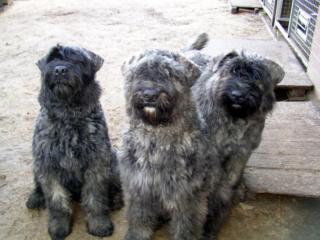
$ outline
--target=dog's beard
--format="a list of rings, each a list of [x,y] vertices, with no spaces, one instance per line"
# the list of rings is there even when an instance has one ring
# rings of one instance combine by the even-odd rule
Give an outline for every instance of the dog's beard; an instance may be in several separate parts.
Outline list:
[[[148,124],[156,126],[157,125],[161,125],[159,124],[165,125],[170,123],[172,119],[172,113],[174,106],[174,102],[173,100],[169,100],[166,98],[162,98],[160,97],[157,102],[147,103],[142,100],[144,99],[138,98],[133,101],[133,106],[135,110],[137,116],[144,122]]]
[[[157,116],[157,109],[156,107],[146,106],[142,108],[144,109],[143,110],[144,116],[150,120],[150,122],[156,122]]]
[[[149,124],[154,126],[159,125],[166,125],[170,123],[171,121],[172,110],[171,108],[167,108],[163,109],[156,106],[149,106],[148,105],[144,106],[136,107],[135,110],[137,114],[138,118],[140,118],[144,123]]]
[[[53,86],[52,90],[54,94],[57,98],[65,100],[69,98],[70,96],[74,95],[73,90],[74,89],[70,86],[65,84],[55,84],[57,85]]]
[[[48,86],[49,88],[57,98],[63,100],[67,100],[73,96],[82,89],[82,82],[80,77],[76,75],[72,74],[69,75],[62,78],[49,77],[47,80]]]
[[[232,117],[237,118],[247,118],[251,116],[256,113],[259,109],[261,104],[261,95],[259,91],[250,90],[246,92],[241,100],[233,98],[231,95],[232,90],[228,89],[230,90],[222,90],[219,97],[221,103],[224,108]]]

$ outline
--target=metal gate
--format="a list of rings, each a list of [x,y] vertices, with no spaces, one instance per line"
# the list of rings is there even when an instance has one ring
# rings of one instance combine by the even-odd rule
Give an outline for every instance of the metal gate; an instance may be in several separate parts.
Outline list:
[[[289,29],[288,35],[295,43],[305,57],[309,59],[310,52],[316,23],[318,10],[319,8],[320,0],[293,0]]]
[[[276,0],[264,0],[262,1],[263,7],[265,11],[269,16],[272,20],[272,16],[274,15],[275,10]]]

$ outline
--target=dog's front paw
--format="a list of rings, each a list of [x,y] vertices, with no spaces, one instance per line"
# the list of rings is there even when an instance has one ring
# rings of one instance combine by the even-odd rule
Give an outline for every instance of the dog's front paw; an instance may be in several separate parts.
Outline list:
[[[133,230],[129,228],[125,236],[124,240],[151,240],[151,238],[152,234],[149,231],[145,232],[144,229],[137,229]]]
[[[49,227],[48,231],[50,235],[52,240],[63,240],[69,235],[71,231],[69,219],[67,218],[53,218],[49,220]]]
[[[93,235],[96,236],[103,237],[112,235],[114,227],[113,228],[113,224],[111,221],[107,216],[102,215],[100,216],[90,217],[87,221],[88,232]]]
[[[45,208],[45,199],[43,193],[35,190],[33,190],[30,194],[26,203],[27,208],[32,209],[38,209]]]
[[[245,180],[241,180],[240,184],[234,189],[234,193],[232,199],[233,206],[234,205],[236,205],[247,200],[249,193],[244,181]]]
[[[141,239],[138,235],[133,233],[133,232],[128,231],[124,239],[125,240],[141,240]]]

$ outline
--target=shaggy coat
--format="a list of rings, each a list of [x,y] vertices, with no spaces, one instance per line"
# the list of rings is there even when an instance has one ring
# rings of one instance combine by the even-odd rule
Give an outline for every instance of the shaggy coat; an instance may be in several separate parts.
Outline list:
[[[201,76],[194,85],[192,89],[194,97],[197,103],[197,108],[207,125],[207,133],[210,139],[212,148],[218,149],[219,157],[223,170],[223,176],[220,182],[220,186],[216,192],[212,194],[209,200],[209,212],[207,222],[205,226],[205,235],[204,239],[216,239],[216,235],[221,225],[227,216],[232,204],[232,200],[236,193],[241,193],[243,171],[248,160],[253,150],[257,148],[261,140],[261,137],[267,115],[272,109],[276,101],[274,93],[274,87],[284,78],[284,71],[279,65],[272,61],[256,55],[252,55],[233,51],[227,54],[218,56],[214,58],[204,55],[200,52],[193,49],[189,49],[188,57],[201,66],[203,71]]]
[[[49,211],[49,233],[52,239],[63,239],[72,231],[70,226],[72,212],[71,199],[80,200],[85,212],[88,230],[91,234],[99,236],[107,236],[113,233],[113,225],[107,214],[112,209],[122,207],[120,183],[116,155],[111,149],[106,122],[99,100],[101,90],[95,79],[95,73],[102,67],[103,59],[88,50],[77,48],[59,46],[53,47],[47,56],[40,60],[37,64],[41,72],[42,80],[39,101],[41,108],[36,123],[33,139],[32,149],[34,161],[33,167],[35,187],[27,202],[27,207],[33,209],[47,207]]]
[[[128,229],[125,240],[150,240],[155,230],[163,220],[170,220],[170,227],[172,239],[179,240],[191,240],[200,239],[207,211],[207,198],[211,189],[215,188],[220,172],[214,148],[209,148],[207,138],[202,131],[203,127],[196,110],[196,106],[193,100],[190,88],[200,74],[199,68],[179,54],[160,50],[151,50],[133,58],[122,67],[125,78],[125,92],[127,113],[129,117],[130,126],[124,135],[120,161],[121,176],[128,206]]]

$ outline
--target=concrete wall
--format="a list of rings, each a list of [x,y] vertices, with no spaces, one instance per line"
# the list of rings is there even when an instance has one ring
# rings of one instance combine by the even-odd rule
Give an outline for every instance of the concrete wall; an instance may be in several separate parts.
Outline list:
[[[309,76],[315,87],[316,96],[320,101],[320,9],[319,9],[317,18],[317,22],[315,27],[315,31],[312,44],[310,57],[309,60],[308,68],[307,72]]]

